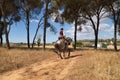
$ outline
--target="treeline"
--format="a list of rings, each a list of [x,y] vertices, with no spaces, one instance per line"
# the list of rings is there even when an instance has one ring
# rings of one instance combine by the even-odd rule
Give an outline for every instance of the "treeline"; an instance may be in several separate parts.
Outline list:
[[[46,29],[49,27],[51,31],[55,32],[56,34],[56,30],[54,26],[50,23],[48,19],[55,17],[55,22],[62,24],[66,23],[64,22],[71,23],[75,22],[74,23],[75,28],[74,29],[74,49],[76,49],[77,35],[76,35],[78,30],[82,31],[82,27],[77,28],[77,27],[88,23],[89,22],[91,26],[94,31],[95,38],[94,43],[95,44],[94,48],[97,49],[98,37],[100,25],[100,21],[105,18],[107,18],[111,19],[114,25],[114,33],[113,38],[114,48],[117,52],[117,32],[120,32],[120,0],[0,0],[0,37],[1,43],[0,43],[2,46],[2,35],[5,34],[6,44],[6,45],[8,49],[10,48],[9,37],[8,38],[9,34],[10,28],[13,23],[18,22],[22,20],[26,23],[25,24],[27,32],[27,44],[28,48],[32,47],[30,45],[30,20],[36,18],[36,16],[39,20],[38,26],[37,26],[35,34],[32,45],[33,48],[34,46],[34,42],[38,31],[41,26],[44,26],[43,31],[43,48],[45,51],[46,39]],[[39,17],[37,16],[40,15],[42,12],[43,10],[43,16]],[[96,21],[93,20],[96,19]]]

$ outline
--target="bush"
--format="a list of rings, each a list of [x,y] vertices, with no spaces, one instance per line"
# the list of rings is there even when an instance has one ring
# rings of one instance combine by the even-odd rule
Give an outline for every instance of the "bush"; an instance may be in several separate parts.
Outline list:
[[[91,43],[87,43],[89,44],[84,44],[84,47],[93,47],[93,44]]]
[[[76,45],[76,47],[82,47],[83,46],[82,42],[77,42]],[[72,47],[74,47],[74,44],[76,43],[72,43]]]
[[[107,48],[107,44],[103,43],[102,44],[102,48]]]

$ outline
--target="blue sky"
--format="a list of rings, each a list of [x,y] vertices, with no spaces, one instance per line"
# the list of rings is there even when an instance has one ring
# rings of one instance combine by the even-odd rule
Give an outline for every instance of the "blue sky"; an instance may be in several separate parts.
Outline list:
[[[9,34],[9,38],[10,42],[23,42],[27,43],[27,39],[26,36],[27,36],[26,29],[24,22],[20,22],[13,24],[11,27],[10,33]],[[66,27],[62,26],[58,23],[56,23],[52,22],[55,27],[56,27],[57,31],[57,33],[56,34],[52,33],[49,29],[47,29],[47,33],[46,42],[49,43],[53,42],[57,40],[59,35],[58,33],[61,27],[65,27],[63,28],[66,29]],[[31,20],[30,31],[30,42],[32,42],[35,32],[38,22],[37,20],[33,20],[32,22]],[[38,35],[41,35],[41,42],[43,42],[43,27],[40,27],[39,30]],[[5,43],[5,38],[4,41]],[[4,35],[3,37],[5,37]]]
[[[24,22],[21,21],[21,22],[16,23],[11,26],[11,29],[9,34],[9,38],[10,42],[16,42],[14,43],[22,42],[27,43],[26,34],[26,30]],[[64,29],[64,31],[65,35],[71,37],[73,40],[74,38],[74,22],[73,24],[69,24],[65,23],[64,25],[60,25],[59,23],[56,23],[51,20],[50,22],[56,27],[57,31],[56,35],[55,33],[54,35],[52,32],[51,33],[49,29],[47,29],[47,33],[46,42],[49,43],[55,42],[58,38],[59,34],[59,31],[62,26]],[[100,25],[99,34],[99,39],[109,39],[113,38],[113,30],[114,30],[112,21],[111,20],[106,18],[107,19],[102,20]],[[82,29],[83,28],[81,32],[78,31],[77,36],[77,40],[90,39],[94,39],[94,33],[92,27],[91,28],[90,23],[89,21],[86,25],[82,25]],[[30,30],[30,42],[32,42],[34,34],[35,34],[35,31],[37,26],[38,20],[33,20],[31,21]],[[43,28],[40,28],[38,34],[39,35],[41,35],[41,44],[43,41]],[[5,43],[5,39],[4,37],[4,41]],[[118,38],[120,38],[119,35]]]

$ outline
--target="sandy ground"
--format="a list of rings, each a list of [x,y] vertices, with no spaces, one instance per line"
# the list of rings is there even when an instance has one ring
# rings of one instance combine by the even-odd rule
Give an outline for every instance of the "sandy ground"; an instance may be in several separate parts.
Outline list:
[[[63,59],[63,60],[59,58],[56,57],[56,55],[52,56],[54,57],[41,62],[35,63],[27,67],[22,68],[17,70],[7,72],[1,75],[0,76],[0,80],[60,80],[64,78],[69,72],[69,68],[70,70],[71,68],[79,57],[78,56],[77,58],[78,54],[74,54],[70,59]]]
[[[107,46],[108,49],[114,49],[114,46],[112,45]],[[118,49],[120,49],[120,46],[117,46]]]
[[[1,74],[0,75],[0,80],[76,80],[74,76],[73,79],[68,79],[68,76],[66,79],[66,76],[71,75],[71,71],[73,68],[73,67],[77,66],[76,63],[79,62],[80,64],[80,69],[79,67],[80,71],[79,74],[81,75],[81,79],[80,78],[78,79],[77,77],[77,80],[105,80],[107,79],[98,79],[95,75],[94,77],[93,68],[95,71],[94,67],[91,67],[94,59],[91,59],[91,61],[90,61],[90,57],[94,55],[95,54],[97,54],[93,51],[88,53],[88,51],[86,50],[84,51],[79,51],[71,52],[71,57],[68,59],[63,59],[57,58],[57,55],[54,55],[43,61],[39,62],[37,62],[28,66],[15,70],[11,71]],[[79,70],[77,68],[73,70],[75,73],[75,70]],[[88,77],[84,76],[87,75]],[[117,78],[116,80],[118,80]],[[94,54],[91,54],[92,53]]]

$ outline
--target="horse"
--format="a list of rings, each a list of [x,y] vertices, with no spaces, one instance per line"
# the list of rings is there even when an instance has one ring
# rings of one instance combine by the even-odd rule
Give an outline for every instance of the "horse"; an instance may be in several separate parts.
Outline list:
[[[70,49],[68,47],[72,41],[73,40],[69,37],[68,37],[61,39],[57,40],[55,44],[54,45],[56,51],[55,52],[57,53],[58,57],[61,57],[59,58],[63,59],[64,56],[65,59],[65,52],[68,52],[68,59],[70,56]],[[63,56],[62,58],[61,52],[62,54],[63,52]]]

